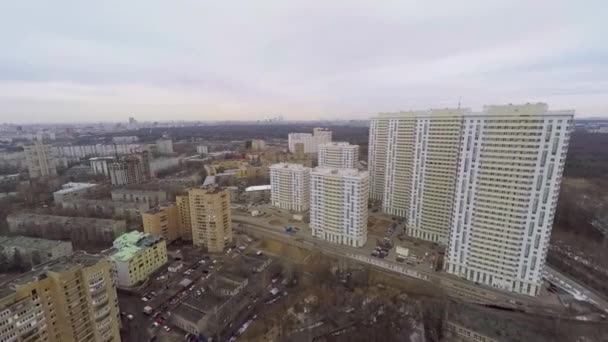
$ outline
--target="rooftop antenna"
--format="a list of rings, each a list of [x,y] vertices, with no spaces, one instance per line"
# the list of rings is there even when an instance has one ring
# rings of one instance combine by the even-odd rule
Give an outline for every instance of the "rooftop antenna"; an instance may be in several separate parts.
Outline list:
[[[461,107],[461,97],[459,97],[458,104],[458,109],[462,108]]]

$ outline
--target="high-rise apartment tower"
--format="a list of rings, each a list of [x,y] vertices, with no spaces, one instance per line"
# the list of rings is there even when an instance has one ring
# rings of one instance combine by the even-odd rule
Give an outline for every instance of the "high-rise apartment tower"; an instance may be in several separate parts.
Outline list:
[[[538,294],[557,201],[572,123],[573,111],[549,111],[546,103],[519,105],[487,106],[480,112],[460,109],[390,114],[381,114],[372,120],[370,131],[369,165],[375,198],[382,198],[384,212],[405,217],[408,235],[448,245],[444,270],[470,280],[507,290],[530,295]]]

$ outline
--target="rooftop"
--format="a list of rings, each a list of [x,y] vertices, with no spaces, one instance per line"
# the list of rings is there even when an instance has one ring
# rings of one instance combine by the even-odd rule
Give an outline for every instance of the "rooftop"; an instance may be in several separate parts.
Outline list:
[[[360,147],[357,145],[353,145],[348,142],[327,142],[329,143],[320,144],[319,147],[323,146],[330,147],[348,147],[353,148]]]
[[[326,167],[317,167],[312,170],[311,175],[317,174],[318,175],[332,175],[344,177],[366,177],[369,173],[366,171],[360,171],[357,169],[342,169]]]
[[[131,231],[120,236],[114,240],[113,245],[114,249],[109,258],[120,261],[127,261],[131,259],[146,248],[154,245],[163,239],[161,236],[157,236],[137,231]]]
[[[270,166],[271,169],[290,169],[299,170],[310,169],[301,164],[291,163],[278,163]]]
[[[82,183],[70,182],[62,185],[62,189],[55,192],[53,193],[56,194],[63,194],[72,192],[86,189],[91,188],[97,186],[97,184],[91,183]]]
[[[17,286],[40,280],[46,278],[48,272],[64,272],[77,267],[89,267],[94,265],[105,258],[100,255],[87,254],[85,251],[77,251],[72,255],[52,260],[34,267],[32,270],[21,275],[17,278],[12,279],[9,283],[2,284],[0,287],[5,287],[16,288]]]
[[[156,207],[152,208],[145,212],[145,213],[150,214],[155,214],[160,212],[165,209],[170,208],[175,206],[175,203],[173,202],[168,202],[168,201],[160,204]]]
[[[58,240],[52,240],[39,238],[35,238],[23,236],[0,236],[0,247],[18,247],[26,249],[48,250],[58,246],[65,245],[71,245],[71,242]]]
[[[112,226],[117,223],[121,223],[125,224],[125,220],[119,220],[83,217],[77,217],[53,215],[38,214],[32,213],[19,213],[15,214],[12,214],[7,217],[7,221],[14,220],[19,221],[23,224],[40,224],[41,222],[50,223],[53,221],[58,222],[66,226],[72,225],[77,226],[88,226],[103,227]]]
[[[271,190],[272,186],[270,185],[258,185],[256,186],[250,186],[245,189],[246,192],[256,191],[260,191]]]

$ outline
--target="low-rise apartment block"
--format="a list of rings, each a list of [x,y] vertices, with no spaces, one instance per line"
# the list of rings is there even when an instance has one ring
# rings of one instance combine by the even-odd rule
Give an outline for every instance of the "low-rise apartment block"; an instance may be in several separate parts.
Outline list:
[[[106,200],[86,199],[79,198],[79,199],[62,200],[60,204],[63,209],[72,210],[78,213],[83,213],[99,215],[103,215],[103,217],[109,217],[119,219],[127,219],[132,220],[141,218],[142,213],[147,211],[151,208],[148,203],[143,203]]]
[[[113,248],[109,253],[109,259],[112,264],[112,271],[118,287],[131,287],[143,282],[154,272],[168,262],[166,244],[166,242],[161,236],[144,233],[137,231],[132,231],[118,237],[113,244]]]
[[[111,199],[114,201],[132,202],[139,203],[147,203],[150,208],[157,206],[161,203],[167,201],[167,192],[160,190],[148,190],[126,189],[114,189],[111,193]]]
[[[19,251],[19,253],[23,259],[23,261],[31,265],[35,265],[73,254],[72,244],[68,241],[53,240],[23,236],[0,236],[0,253],[4,254],[8,260],[12,260],[15,254],[15,251]]]
[[[91,192],[98,184],[92,183],[84,183],[70,182],[62,185],[60,190],[53,192],[54,203],[59,203],[65,200],[69,200],[78,199]]]
[[[24,213],[9,215],[7,218],[10,233],[48,239],[69,240],[76,244],[80,243],[89,244],[109,244],[113,242],[115,238],[126,232],[126,222],[122,220],[102,219],[95,218],[77,217]]]

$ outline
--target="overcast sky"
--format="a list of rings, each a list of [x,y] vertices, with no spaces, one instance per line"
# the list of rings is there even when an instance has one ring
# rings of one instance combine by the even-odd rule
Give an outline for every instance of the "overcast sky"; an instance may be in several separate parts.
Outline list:
[[[486,104],[546,101],[552,109],[577,109],[577,116],[608,116],[608,0],[446,1],[335,1],[214,1],[192,0],[53,1],[8,0],[0,2],[0,122],[126,121],[130,115],[140,120],[253,120],[282,115],[287,119],[364,119],[378,112],[457,106],[460,96],[463,105],[477,109]]]

